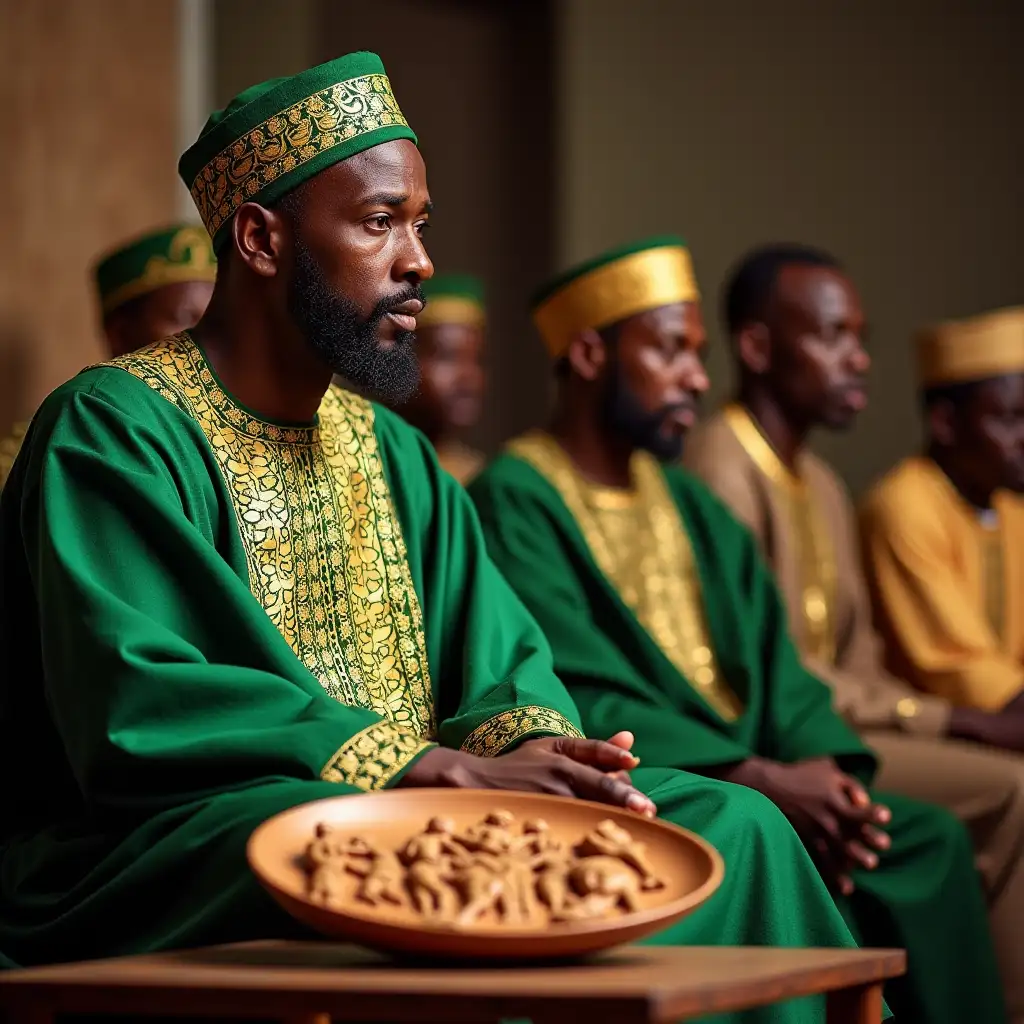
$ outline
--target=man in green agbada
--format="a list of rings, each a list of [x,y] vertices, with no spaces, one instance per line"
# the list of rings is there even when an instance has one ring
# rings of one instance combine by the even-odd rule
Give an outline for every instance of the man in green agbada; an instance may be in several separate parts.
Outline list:
[[[667,463],[678,460],[684,434],[695,418],[697,398],[709,386],[702,361],[704,328],[688,253],[679,239],[657,239],[610,253],[563,276],[540,296],[534,316],[558,369],[559,393],[551,429],[518,438],[470,487],[492,557],[542,627],[553,649],[556,671],[577,703],[586,730],[598,736],[613,728],[630,729],[643,764],[684,769],[764,793],[790,820],[830,881],[855,930],[867,945],[906,946],[910,974],[890,986],[887,997],[897,1019],[934,1024],[1005,1020],[999,982],[968,835],[947,812],[906,798],[868,793],[876,759],[832,709],[828,689],[802,667],[786,629],[786,614],[752,536],[699,481]],[[793,903],[772,897],[769,913],[782,913]]]
[[[397,786],[451,786],[538,791],[588,797],[653,814],[652,796],[666,817],[698,828],[726,852],[729,877],[707,906],[660,936],[657,941],[847,946],[853,941],[789,824],[757,794],[680,772],[641,768],[629,782],[631,737],[615,729],[610,743],[581,737],[575,705],[554,674],[545,638],[487,557],[469,496],[438,465],[425,438],[387,410],[330,385],[333,372],[396,401],[416,383],[412,333],[431,265],[420,238],[431,210],[423,163],[377,56],[363,53],[248,90],[212,119],[179,164],[218,250],[218,277],[210,308],[196,328],[81,373],[43,403],[0,501],[0,648],[8,658],[0,685],[0,744],[7,787],[0,845],[0,952],[23,964],[291,934],[296,927],[261,890],[245,865],[244,842],[265,817],[307,800]],[[801,1003],[756,1019],[801,1023],[814,1019],[815,1004]]]
[[[209,235],[201,225],[177,224],[151,231],[125,242],[99,259],[94,268],[94,281],[99,302],[104,343],[108,353],[116,357],[195,324],[203,314],[211,297],[216,271],[216,263]],[[4,485],[29,427],[26,421],[15,423],[9,435],[0,439],[0,490]]]

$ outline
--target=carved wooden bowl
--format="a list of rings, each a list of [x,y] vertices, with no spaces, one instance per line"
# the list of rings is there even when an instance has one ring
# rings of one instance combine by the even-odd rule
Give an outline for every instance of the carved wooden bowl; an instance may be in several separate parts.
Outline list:
[[[333,798],[297,806],[264,822],[250,837],[247,854],[250,866],[261,883],[291,915],[326,936],[353,941],[382,950],[423,956],[468,959],[532,960],[576,957],[640,939],[664,928],[701,906],[721,884],[725,868],[719,853],[702,838],[682,828],[600,804],[554,796],[480,790],[432,789],[399,789],[377,793]],[[546,911],[538,918],[515,923],[499,918],[499,908],[485,913],[469,927],[421,914],[407,897],[398,905],[381,900],[372,905],[359,898],[361,878],[344,871],[339,892],[329,907],[310,893],[310,870],[306,852],[320,825],[328,825],[332,838],[347,841],[357,836],[378,848],[397,851],[439,815],[454,825],[457,833],[464,833],[498,809],[514,815],[517,829],[523,822],[544,819],[553,838],[573,845],[608,819],[625,829],[643,848],[661,887],[633,893],[633,910],[618,904],[615,914],[601,919],[557,921]]]

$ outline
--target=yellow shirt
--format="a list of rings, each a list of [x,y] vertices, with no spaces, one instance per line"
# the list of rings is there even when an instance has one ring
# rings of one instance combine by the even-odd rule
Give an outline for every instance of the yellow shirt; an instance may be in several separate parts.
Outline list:
[[[1005,493],[997,494],[990,523],[964,501],[933,460],[916,456],[899,464],[863,500],[860,518],[865,564],[878,627],[886,643],[889,668],[921,689],[943,696],[957,704],[992,711],[1001,709],[1024,688],[1024,499]]]

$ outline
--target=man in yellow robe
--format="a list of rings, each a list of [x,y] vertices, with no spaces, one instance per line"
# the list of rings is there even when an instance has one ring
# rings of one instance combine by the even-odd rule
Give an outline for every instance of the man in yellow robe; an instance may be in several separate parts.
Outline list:
[[[100,258],[93,270],[106,348],[111,356],[117,357],[195,325],[205,311],[211,297],[216,273],[216,261],[209,235],[203,226],[178,224],[150,232],[125,243]],[[0,441],[0,489],[5,483],[28,428],[28,423],[17,423],[7,437]]]
[[[951,808],[970,828],[990,903],[990,917],[1013,1021],[1024,1021],[1024,949],[1017,938],[1024,907],[1024,758],[989,748],[1024,749],[1024,715],[1007,712],[988,713],[954,707],[944,696],[922,694],[884,668],[861,565],[854,508],[845,487],[826,462],[808,450],[811,429],[843,430],[852,426],[866,401],[866,376],[870,361],[863,345],[865,317],[854,285],[832,256],[806,247],[787,245],[757,249],[742,260],[727,285],[724,305],[737,376],[737,397],[700,426],[688,440],[684,460],[755,534],[785,597],[790,628],[806,665],[832,688],[836,708],[881,757],[878,786]]]
[[[441,466],[461,483],[466,484],[482,469],[485,462],[484,454],[464,441],[464,435],[479,421],[486,381],[482,358],[484,346],[485,312],[483,285],[478,278],[463,274],[443,274],[424,282],[423,291],[427,304],[418,319],[416,352],[420,368],[420,382],[416,395],[396,410],[427,436],[434,448]]]
[[[866,495],[860,516],[865,560],[876,617],[891,668],[926,692],[936,694],[957,705],[994,713],[1007,709],[1024,714],[1024,497],[1024,307],[1003,310],[968,320],[944,323],[923,332],[918,340],[918,362],[927,432],[926,453],[904,460]]]

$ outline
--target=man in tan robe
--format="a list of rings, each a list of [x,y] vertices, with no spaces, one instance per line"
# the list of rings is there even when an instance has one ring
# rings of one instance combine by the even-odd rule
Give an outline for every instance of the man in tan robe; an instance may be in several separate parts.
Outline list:
[[[925,453],[904,459],[865,498],[861,511],[865,564],[877,624],[885,645],[888,666],[921,689],[957,704],[989,711],[1021,706],[1024,678],[1024,307],[936,325],[918,338],[918,361],[928,440]]]
[[[816,426],[837,430],[850,426],[866,401],[865,377],[870,362],[861,342],[864,320],[856,290],[833,259],[816,251],[786,245],[757,251],[744,259],[727,288],[726,311],[738,374],[738,399],[709,418],[688,440],[685,460],[757,535],[786,600],[790,624],[808,668],[832,686],[836,707],[882,758],[878,786],[949,807],[969,826],[989,898],[991,921],[1013,1021],[1024,1021],[1024,947],[1018,936],[1024,905],[1024,759],[1009,751],[1024,750],[1024,715],[983,713],[954,707],[942,697],[921,694],[883,668],[860,563],[851,500],[835,473],[806,447],[807,433]]]

